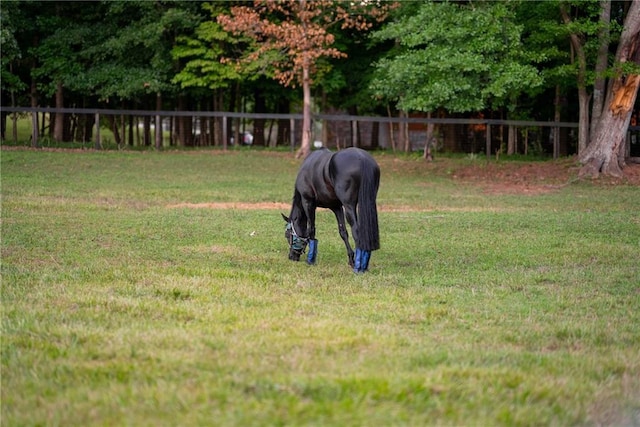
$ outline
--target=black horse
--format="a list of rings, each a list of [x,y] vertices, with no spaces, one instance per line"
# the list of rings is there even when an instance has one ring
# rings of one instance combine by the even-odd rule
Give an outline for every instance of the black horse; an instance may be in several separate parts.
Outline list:
[[[317,247],[315,220],[316,207],[326,208],[333,211],[337,219],[339,233],[345,244],[350,266],[357,272],[365,272],[368,267],[371,252],[380,248],[376,200],[380,177],[380,169],[373,157],[363,150],[356,148],[348,148],[335,153],[325,149],[315,151],[306,158],[297,175],[291,211],[289,217],[282,215],[287,224],[285,234],[290,246],[289,259],[298,262],[308,243],[309,247],[307,263],[312,264],[316,263]],[[350,244],[345,224],[345,217],[351,228],[356,248],[355,256]]]

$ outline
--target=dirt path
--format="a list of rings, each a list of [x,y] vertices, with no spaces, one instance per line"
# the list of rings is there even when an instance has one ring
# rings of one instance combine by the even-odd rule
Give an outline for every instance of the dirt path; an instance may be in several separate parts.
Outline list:
[[[580,167],[574,159],[564,159],[559,161],[527,162],[481,163],[480,165],[472,165],[459,168],[452,175],[453,179],[463,182],[477,185],[483,188],[485,192],[492,194],[539,194],[554,191],[578,180],[577,176]],[[620,179],[601,177],[593,181],[597,185],[607,186],[612,185],[627,185],[640,186],[640,164],[629,163],[624,170],[624,177]]]

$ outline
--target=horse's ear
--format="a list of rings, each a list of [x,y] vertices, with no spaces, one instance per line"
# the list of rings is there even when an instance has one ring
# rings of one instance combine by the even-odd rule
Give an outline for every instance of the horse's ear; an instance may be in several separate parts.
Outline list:
[[[290,223],[291,222],[289,218],[283,214],[281,213],[282,218],[283,218],[286,223]]]

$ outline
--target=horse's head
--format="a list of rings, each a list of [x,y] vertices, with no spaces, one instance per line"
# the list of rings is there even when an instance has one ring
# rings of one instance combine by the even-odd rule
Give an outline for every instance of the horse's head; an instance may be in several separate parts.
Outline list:
[[[295,261],[299,261],[301,256],[305,251],[309,239],[301,236],[296,232],[296,228],[300,229],[298,226],[294,225],[293,221],[289,218],[283,214],[281,214],[286,223],[285,233],[285,237],[289,245],[289,259]]]

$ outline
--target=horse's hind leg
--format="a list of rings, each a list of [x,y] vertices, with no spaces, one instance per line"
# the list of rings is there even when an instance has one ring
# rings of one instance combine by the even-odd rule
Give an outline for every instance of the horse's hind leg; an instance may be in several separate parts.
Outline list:
[[[371,255],[371,251],[362,249],[362,247],[359,243],[359,234],[358,219],[356,213],[355,207],[351,207],[346,205],[344,207],[346,219],[351,226],[352,232],[356,247],[355,255],[351,255],[350,259],[354,262],[350,264],[356,273],[362,273],[367,271],[370,257]]]
[[[355,235],[357,228],[356,224],[355,211],[353,208],[349,208],[345,205],[344,209],[341,207],[333,210],[337,220],[339,229],[339,232],[342,239],[344,241],[347,252],[349,261],[349,264],[352,268],[354,265],[354,252],[350,244],[349,240],[349,236],[346,228],[345,217],[347,222],[351,227],[354,239],[355,240],[356,235]]]

